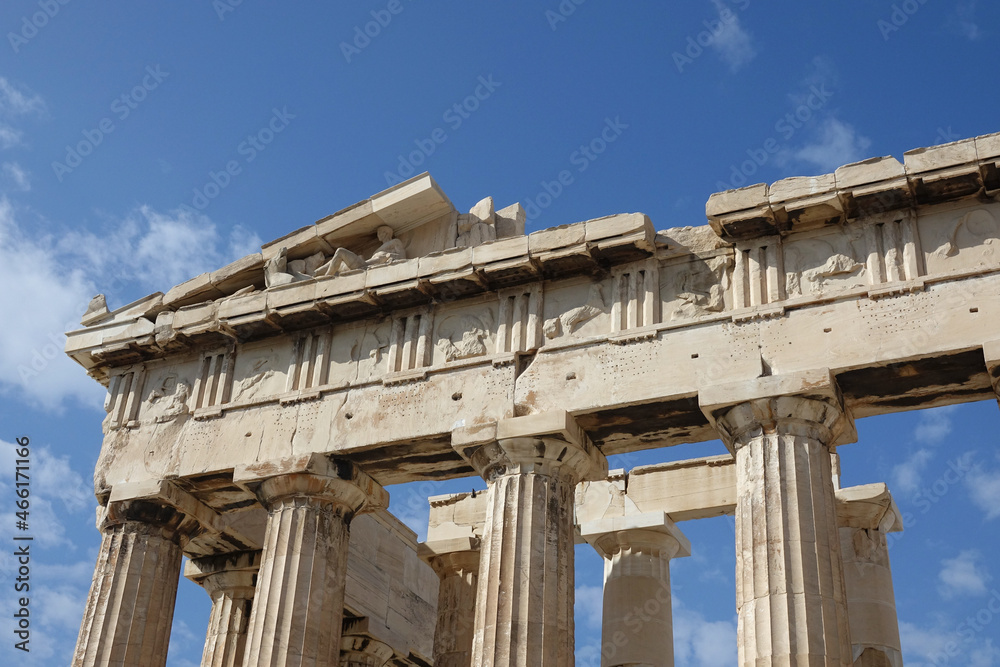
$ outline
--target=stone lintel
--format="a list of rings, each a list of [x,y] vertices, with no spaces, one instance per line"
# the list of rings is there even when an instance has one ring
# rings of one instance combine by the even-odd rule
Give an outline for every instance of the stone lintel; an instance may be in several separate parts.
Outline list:
[[[831,447],[856,442],[857,436],[853,418],[845,406],[842,394],[833,374],[827,367],[785,374],[767,376],[706,387],[699,391],[699,405],[707,418],[731,452],[735,452],[743,429],[754,424],[772,424],[783,420],[808,422],[813,421],[829,430],[830,441],[825,444]],[[825,404],[828,409],[818,410],[783,400],[791,398]],[[743,414],[737,414],[731,409],[738,407]]]
[[[372,511],[387,508],[389,503],[389,494],[381,485],[352,462],[342,459],[337,459],[321,454],[313,453],[276,460],[243,464],[236,467],[233,482],[258,496],[293,495],[333,495],[354,506],[355,511]],[[279,477],[284,481],[280,489],[274,486]],[[357,489],[358,493],[347,493],[348,486]]]
[[[625,533],[628,540],[628,533],[638,533],[647,536],[660,535],[665,542],[676,542],[671,558],[691,556],[691,543],[666,513],[660,512],[649,512],[641,514],[633,514],[617,517],[608,517],[587,522],[580,526],[581,535],[605,559],[609,558],[615,553],[611,549],[619,542],[613,538],[616,534]]]
[[[904,528],[902,516],[885,483],[875,483],[838,489],[836,493],[838,526],[845,527],[872,529],[878,529],[884,532],[901,532]]]

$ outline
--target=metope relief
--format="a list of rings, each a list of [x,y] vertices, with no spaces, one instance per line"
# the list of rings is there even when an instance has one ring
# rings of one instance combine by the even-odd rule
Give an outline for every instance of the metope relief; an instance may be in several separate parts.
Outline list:
[[[868,281],[864,262],[863,241],[859,228],[850,228],[847,233],[836,233],[784,243],[785,292],[788,298],[822,294],[835,290],[843,290],[866,285]]]
[[[435,347],[440,359],[446,362],[473,358],[488,355],[492,346],[492,332],[495,326],[495,318],[492,309],[484,308],[479,311],[451,315],[444,318],[438,326]]]
[[[976,209],[971,211],[957,212],[953,211],[943,215],[936,215],[920,222],[921,235],[925,236],[926,262],[929,273],[945,273],[953,271],[996,267],[999,262],[996,249],[1000,239],[1000,225],[994,213],[985,209]]]
[[[161,378],[157,378],[152,388],[148,392],[143,403],[141,415],[143,419],[150,419],[157,423],[166,423],[191,412],[188,404],[192,387],[188,380],[179,376],[175,373],[168,373]]]
[[[584,337],[598,335],[605,335],[611,331],[608,320],[611,308],[606,295],[610,288],[603,282],[592,282],[553,292],[547,299],[546,308],[551,311],[558,311],[568,306],[563,312],[544,321],[543,332],[546,338],[551,340],[566,336],[573,337]]]
[[[660,269],[660,294],[663,301],[663,313],[670,321],[690,319],[722,312],[732,306],[727,300],[730,289],[733,261],[729,253],[704,259],[696,257],[685,262],[666,265]]]

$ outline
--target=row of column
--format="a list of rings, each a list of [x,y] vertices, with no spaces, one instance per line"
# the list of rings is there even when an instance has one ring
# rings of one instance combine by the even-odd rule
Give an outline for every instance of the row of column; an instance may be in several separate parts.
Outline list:
[[[854,654],[831,460],[835,445],[854,440],[853,425],[832,376],[807,373],[710,388],[700,394],[702,409],[735,455],[737,468],[737,600],[739,665],[875,665],[886,652],[872,645],[871,662]],[[435,650],[438,665],[570,667],[573,663],[574,488],[580,481],[605,479],[608,462],[567,413],[553,412],[504,420],[492,425],[455,431],[453,445],[489,484],[486,520],[478,559],[437,557],[436,567],[443,576],[441,615]],[[269,514],[251,602],[246,569],[198,565],[215,602],[205,664],[285,665],[377,664],[359,644],[361,656],[342,661],[341,629],[350,519],[358,512],[387,505],[387,493],[352,464],[313,455],[297,461],[238,468],[234,480],[254,492]],[[103,523],[104,538],[74,661],[76,665],[164,665],[185,531],[179,529],[186,519],[171,508],[144,501],[115,502]],[[639,523],[591,527],[589,536],[606,558],[606,640],[624,632],[620,606],[661,590],[657,613],[646,613],[646,629],[607,665],[673,664],[669,593],[669,559],[686,551],[687,543],[668,520],[645,517]],[[472,608],[471,634],[457,627]],[[860,581],[882,575],[873,568]],[[468,600],[474,579],[475,605]]]
[[[863,511],[880,505],[868,502],[838,513],[833,461],[836,446],[856,440],[855,428],[831,373],[827,372],[763,377],[755,381],[714,387],[699,395],[703,411],[735,456],[737,469],[736,533],[738,640],[739,665],[750,667],[769,665],[902,666],[885,534],[891,527],[884,506],[874,514]],[[493,432],[455,433],[455,446],[488,482],[488,502],[473,606],[469,602],[472,586],[468,565],[450,571],[436,555],[443,588],[435,657],[448,665],[499,666],[571,665],[573,660],[573,508],[572,488],[581,480],[603,478],[607,462],[565,414],[552,413],[502,421]],[[585,536],[605,558],[603,665],[673,665],[668,560],[688,552],[687,542],[666,517],[641,516],[582,528]],[[459,603],[475,611],[472,632],[456,627]]]
[[[387,506],[388,495],[376,482],[350,463],[313,455],[296,460],[242,467],[236,471],[235,480],[254,492],[268,513],[263,550],[192,560],[186,574],[205,587],[213,601],[202,664],[214,666],[248,665],[381,667],[393,656],[390,648],[366,637],[341,635],[350,521],[357,513]],[[156,667],[165,665],[183,548],[189,537],[203,529],[191,515],[156,498],[116,500],[114,493],[99,523],[104,535],[73,661],[76,666]]]

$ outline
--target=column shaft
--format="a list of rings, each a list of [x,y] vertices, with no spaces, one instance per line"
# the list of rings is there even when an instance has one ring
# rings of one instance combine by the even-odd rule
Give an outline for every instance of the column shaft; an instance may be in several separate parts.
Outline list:
[[[257,573],[260,562],[260,551],[249,551],[197,558],[188,561],[185,570],[185,576],[203,587],[212,599],[212,607],[209,620],[202,660],[202,667],[241,667],[243,661]]]
[[[845,584],[854,667],[899,667],[903,665],[896,607],[886,534],[903,530],[901,516],[887,488],[883,483],[842,489],[837,492],[839,535],[844,565]]]
[[[811,437],[789,433],[762,433],[737,450],[737,510],[736,514],[738,631],[740,640],[740,665],[817,665],[838,666],[851,664],[842,565],[836,524],[835,501],[829,451],[825,444]]]
[[[857,439],[853,424],[833,375],[827,369],[766,377],[701,389],[699,403],[736,459],[736,584],[738,619],[738,661],[742,667],[795,666],[849,667],[852,663],[843,568],[837,525],[835,488],[831,454],[836,446]]]
[[[602,636],[601,667],[618,667],[652,665],[659,667],[674,667],[670,572],[670,559],[690,555],[690,542],[663,511],[647,513],[607,517],[587,522],[580,526],[581,535],[605,559]]]
[[[434,640],[433,659],[435,667],[467,667],[471,666],[474,635],[474,613],[476,600],[479,564],[479,550],[438,554],[427,559],[440,578],[437,618]]]
[[[321,498],[289,497],[278,499],[270,508],[255,599],[249,622],[249,639],[246,645],[245,664],[263,666],[326,666],[338,664],[339,658],[349,533],[345,506]]]
[[[307,455],[302,457],[237,467],[233,479],[254,492],[268,512],[256,590],[248,627],[244,664],[259,667],[326,667],[339,664],[350,521],[358,512],[388,506],[388,494],[372,479],[351,463],[317,455]]]
[[[163,535],[160,527],[137,521],[126,521],[105,529],[73,661],[74,666],[157,667],[165,665],[182,557],[180,545]]]
[[[490,484],[486,523],[484,531],[475,621],[473,664],[477,666],[569,667],[573,665],[574,548],[573,517],[575,480],[563,474],[540,474],[533,472],[503,474]]]

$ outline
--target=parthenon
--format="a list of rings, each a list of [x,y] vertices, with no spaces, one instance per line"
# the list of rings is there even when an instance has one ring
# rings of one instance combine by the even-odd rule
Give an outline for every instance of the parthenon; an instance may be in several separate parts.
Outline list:
[[[734,516],[739,665],[903,666],[886,534],[905,528],[887,485],[841,486],[837,448],[856,441],[856,418],[997,397],[1000,385],[1000,133],[846,165],[830,175],[794,178],[713,194],[706,204],[707,225],[658,230],[641,212],[615,215],[528,233],[520,204],[498,208],[489,196],[462,214],[426,173],[279,238],[248,257],[112,311],[96,297],[65,351],[107,388],[105,435],[94,478],[102,542],[73,665],[164,666],[180,570],[212,598],[202,665],[573,666],[574,547],[587,542],[604,558],[604,667],[673,666],[670,561],[696,551],[680,525],[724,513]],[[486,480],[486,492],[432,497],[426,542],[388,512],[388,484],[476,476]],[[729,453],[626,470],[609,470],[608,455],[721,439]],[[639,602],[646,612],[637,630],[622,612]]]

